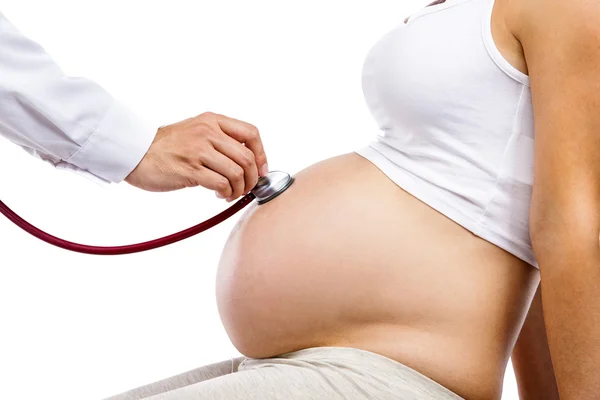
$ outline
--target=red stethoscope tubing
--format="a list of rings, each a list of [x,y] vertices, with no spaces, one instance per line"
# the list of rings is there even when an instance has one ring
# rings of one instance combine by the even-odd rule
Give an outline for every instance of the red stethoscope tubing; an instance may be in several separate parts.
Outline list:
[[[68,250],[81,253],[97,255],[121,255],[141,252],[162,247],[183,240],[207,230],[224,221],[251,203],[255,198],[254,194],[250,192],[232,206],[213,217],[197,225],[165,237],[145,242],[130,245],[120,246],[95,246],[85,245],[64,240],[56,237],[47,233],[27,222],[13,211],[0,200],[0,213],[4,214],[8,219],[27,232],[35,237],[52,245]]]

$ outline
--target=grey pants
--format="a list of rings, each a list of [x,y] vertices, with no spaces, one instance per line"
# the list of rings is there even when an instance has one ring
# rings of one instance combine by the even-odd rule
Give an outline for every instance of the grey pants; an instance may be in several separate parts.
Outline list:
[[[236,358],[199,368],[110,398],[105,400],[266,400],[315,400],[319,399],[334,400],[358,399],[363,400],[421,400],[425,399],[438,400],[464,400],[459,396],[427,377],[412,369],[384,356],[359,349],[338,347],[321,347],[306,349],[266,359]]]

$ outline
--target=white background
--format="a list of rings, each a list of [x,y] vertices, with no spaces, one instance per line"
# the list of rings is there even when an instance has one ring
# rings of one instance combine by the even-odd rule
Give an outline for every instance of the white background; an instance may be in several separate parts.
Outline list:
[[[361,147],[372,139],[377,129],[363,101],[360,80],[363,60],[372,45],[408,15],[431,1],[372,0],[359,2],[305,0],[301,2],[262,1],[140,1],[127,0],[79,1],[3,0],[0,9],[24,33],[41,43],[69,75],[90,77],[158,127],[211,110],[256,124],[261,131],[271,168],[294,173],[317,161]],[[203,365],[239,355],[228,340],[219,320],[214,297],[216,267],[224,241],[241,213],[213,230],[169,247],[142,254],[106,258],[77,254],[54,248],[35,239],[0,217],[0,399],[99,399]],[[90,244],[108,245],[127,244],[162,236],[198,223],[225,208],[228,204],[201,188],[161,194],[143,192],[124,184],[102,187],[75,174],[55,170],[5,140],[0,140],[0,199],[36,225],[60,237]],[[514,377],[509,363],[503,399],[518,399]]]

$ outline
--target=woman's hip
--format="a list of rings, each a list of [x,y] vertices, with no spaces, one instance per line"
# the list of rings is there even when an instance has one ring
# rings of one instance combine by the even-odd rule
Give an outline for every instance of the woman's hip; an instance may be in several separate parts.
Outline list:
[[[359,400],[369,400],[373,399],[390,400],[459,400],[463,398],[422,374],[402,364],[376,353],[354,348],[336,347],[315,347],[288,353],[265,359],[234,359],[214,364],[148,386],[111,398],[111,400],[221,400],[294,400],[298,399]]]

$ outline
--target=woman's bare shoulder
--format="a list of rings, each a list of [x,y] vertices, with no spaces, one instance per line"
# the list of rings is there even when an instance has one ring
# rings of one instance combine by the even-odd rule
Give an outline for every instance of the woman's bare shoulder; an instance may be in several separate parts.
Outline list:
[[[528,31],[543,29],[556,32],[556,27],[560,27],[563,22],[576,20],[580,23],[585,25],[589,24],[599,26],[598,17],[600,10],[600,2],[591,0],[496,0],[502,9],[505,16],[506,25],[514,36],[521,41],[528,33]]]

